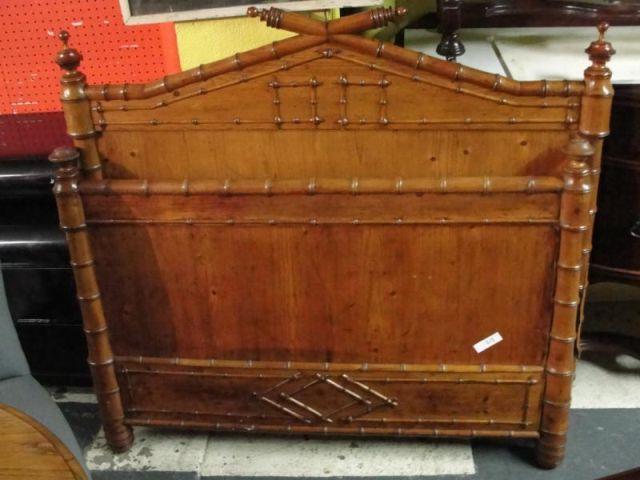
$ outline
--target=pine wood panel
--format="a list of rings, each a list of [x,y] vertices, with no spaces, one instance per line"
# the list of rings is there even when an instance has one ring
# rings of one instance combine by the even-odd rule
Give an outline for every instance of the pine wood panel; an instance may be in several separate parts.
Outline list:
[[[553,261],[556,242],[553,226],[265,226],[155,226],[94,226],[92,236],[98,270],[104,288],[105,308],[113,329],[111,338],[116,354],[196,358],[361,362],[543,364],[550,318]],[[478,356],[471,345],[498,330],[506,340]],[[117,260],[129,250],[139,254],[124,264]],[[448,329],[438,328],[444,321]]]
[[[566,144],[569,135],[568,131],[378,131],[306,131],[214,131],[160,132],[112,131],[102,137],[106,159],[106,173],[111,178],[137,178],[153,180],[270,178],[306,179],[327,177],[331,178],[376,177],[383,178],[410,177],[561,175],[563,162],[562,146]],[[321,147],[328,144],[332,145],[331,149]]]

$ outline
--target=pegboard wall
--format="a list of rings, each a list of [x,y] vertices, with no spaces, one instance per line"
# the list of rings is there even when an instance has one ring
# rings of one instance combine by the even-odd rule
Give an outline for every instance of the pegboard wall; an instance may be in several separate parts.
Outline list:
[[[0,52],[0,80],[0,114],[60,111],[59,88],[60,70],[53,60],[56,52],[62,48],[56,34],[63,28],[71,33],[70,45],[80,51],[84,58],[80,68],[87,76],[89,83],[101,83],[146,82],[180,70],[173,24],[134,26],[124,26],[117,0],[0,0]]]

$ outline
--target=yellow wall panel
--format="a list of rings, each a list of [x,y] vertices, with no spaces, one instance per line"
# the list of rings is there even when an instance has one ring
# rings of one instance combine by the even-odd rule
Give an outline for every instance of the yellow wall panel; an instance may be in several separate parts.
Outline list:
[[[292,33],[268,27],[256,18],[241,18],[225,19],[176,23],[175,26],[180,63],[183,70],[231,56],[236,53],[252,49],[293,35]]]

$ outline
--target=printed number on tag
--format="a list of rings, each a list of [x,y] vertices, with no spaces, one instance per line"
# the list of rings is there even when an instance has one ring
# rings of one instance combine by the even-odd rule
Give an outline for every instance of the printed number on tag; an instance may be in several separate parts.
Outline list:
[[[499,332],[496,332],[491,335],[473,345],[473,347],[477,353],[480,353],[502,341],[503,339]]]

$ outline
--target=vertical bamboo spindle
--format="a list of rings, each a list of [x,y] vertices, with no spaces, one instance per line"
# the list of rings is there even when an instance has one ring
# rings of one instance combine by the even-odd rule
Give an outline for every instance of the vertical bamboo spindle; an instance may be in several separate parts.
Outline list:
[[[611,82],[611,71],[606,65],[615,51],[610,43],[605,41],[604,37],[609,26],[605,21],[598,25],[599,36],[598,40],[592,42],[586,50],[592,63],[584,72],[585,87],[582,98],[579,131],[581,135],[589,140],[595,149],[592,161],[589,166],[591,173],[592,194],[591,194],[589,227],[584,236],[583,255],[583,266],[581,282],[581,305],[580,309],[578,339],[580,336],[580,329],[582,325],[584,302],[588,284],[588,268],[592,246],[593,225],[595,220],[597,195],[601,166],[601,159],[603,139],[609,134],[609,128],[613,89]]]
[[[572,138],[565,150],[568,163],[565,170],[564,187],[561,200],[560,221],[561,232],[559,253],[557,262],[553,317],[545,371],[546,387],[543,399],[543,408],[537,454],[538,463],[544,468],[552,468],[558,465],[564,457],[572,384],[575,366],[576,321],[580,304],[580,283],[584,266],[582,260],[582,252],[585,233],[588,228],[589,212],[592,190],[589,163],[595,151],[586,139],[577,136]]]
[[[58,36],[63,43],[63,48],[56,56],[55,61],[65,72],[61,79],[61,100],[63,107],[68,134],[72,137],[74,144],[81,152],[81,168],[84,177],[96,180],[102,179],[102,165],[96,141],[97,134],[90,114],[90,102],[85,94],[86,78],[84,74],[77,70],[83,57],[77,50],[68,47],[69,34],[65,31],[61,31]]]
[[[131,428],[123,423],[124,417],[120,394],[115,374],[114,361],[94,267],[94,263],[86,226],[82,200],[78,192],[77,182],[79,174],[78,166],[79,154],[75,148],[64,147],[56,149],[48,158],[55,166],[55,174],[54,193],[58,209],[61,229],[65,232],[75,279],[77,294],[81,309],[85,334],[87,339],[89,355],[88,359],[94,383],[94,387],[103,421],[105,436],[110,447],[117,452],[125,451],[131,446],[133,439]]]

